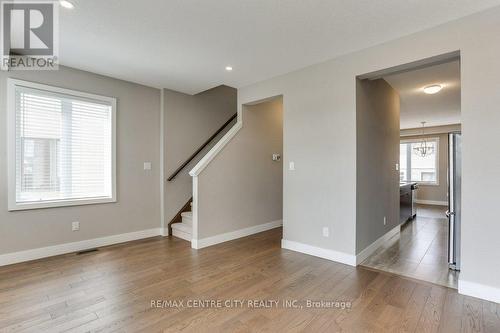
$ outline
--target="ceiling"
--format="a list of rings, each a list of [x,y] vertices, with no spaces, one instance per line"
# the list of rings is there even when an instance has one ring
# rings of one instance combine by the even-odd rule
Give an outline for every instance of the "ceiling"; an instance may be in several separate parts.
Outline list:
[[[336,0],[209,0],[71,0],[76,7],[70,10],[61,7],[60,24],[60,61],[64,65],[160,88],[164,87],[188,93],[195,93],[223,84],[238,88],[344,54],[378,44],[495,6],[500,5],[500,0],[424,0],[412,1],[390,0],[358,0],[354,1]],[[230,73],[223,69],[229,64],[235,69]]]
[[[460,66],[459,59],[451,62],[445,63],[407,72],[383,77],[400,95],[401,108],[400,115],[400,128],[404,129],[420,127],[422,121],[426,121],[426,126],[437,126],[455,124],[461,123],[460,116],[461,95],[460,94]],[[423,92],[423,87],[433,84],[439,84],[443,86],[442,90],[435,94],[427,94]]]

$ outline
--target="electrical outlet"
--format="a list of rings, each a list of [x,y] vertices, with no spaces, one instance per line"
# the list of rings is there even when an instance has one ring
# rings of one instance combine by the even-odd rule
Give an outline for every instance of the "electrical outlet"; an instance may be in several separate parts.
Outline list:
[[[80,223],[78,221],[74,221],[73,223],[72,221],[72,231],[79,231],[80,229]]]
[[[329,237],[329,228],[327,227],[323,227],[323,228],[322,232],[324,237]]]
[[[144,162],[144,170],[151,170],[152,168],[152,163],[150,162]]]
[[[384,216],[383,220],[383,224],[386,225],[387,221],[386,217]]]

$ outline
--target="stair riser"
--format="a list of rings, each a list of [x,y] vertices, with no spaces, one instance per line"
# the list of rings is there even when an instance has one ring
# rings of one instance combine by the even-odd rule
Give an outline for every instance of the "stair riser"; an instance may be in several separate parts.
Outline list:
[[[177,230],[173,229],[172,231],[172,235],[175,237],[183,239],[187,241],[191,241],[192,237],[191,234],[184,232],[180,230]]]

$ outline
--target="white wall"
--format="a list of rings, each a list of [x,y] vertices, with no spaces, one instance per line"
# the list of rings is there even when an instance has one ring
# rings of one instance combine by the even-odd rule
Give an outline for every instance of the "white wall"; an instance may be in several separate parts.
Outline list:
[[[463,155],[463,213],[462,240],[463,260],[461,281],[468,281],[500,289],[500,246],[497,239],[500,231],[495,209],[498,199],[497,189],[500,185],[500,151],[497,146],[500,139],[500,7],[390,42],[354,53],[240,89],[238,105],[282,94],[284,101],[284,162],[295,161],[296,170],[284,172],[284,238],[298,242],[349,255],[355,254],[356,210],[356,110],[355,76],[458,50],[461,52]],[[331,230],[331,237],[321,237],[322,226],[328,226]]]
[[[56,71],[22,71],[0,72],[0,178],[0,255],[8,253],[38,248],[155,228],[159,230],[160,224],[160,162],[159,158],[160,144],[160,90],[82,71],[63,67]],[[8,77],[30,81],[117,98],[117,203],[7,212],[7,201],[6,102],[6,83]],[[71,232],[71,221],[80,221],[80,232]],[[142,164],[146,161],[152,162],[152,171],[144,171]]]

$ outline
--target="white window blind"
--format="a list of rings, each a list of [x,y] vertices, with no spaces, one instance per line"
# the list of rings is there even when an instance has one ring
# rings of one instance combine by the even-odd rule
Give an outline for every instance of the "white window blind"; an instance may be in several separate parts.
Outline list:
[[[15,207],[33,205],[37,208],[89,203],[109,202],[114,200],[114,103],[114,99],[55,88],[31,84],[14,84],[11,90],[14,95],[15,132]]]

